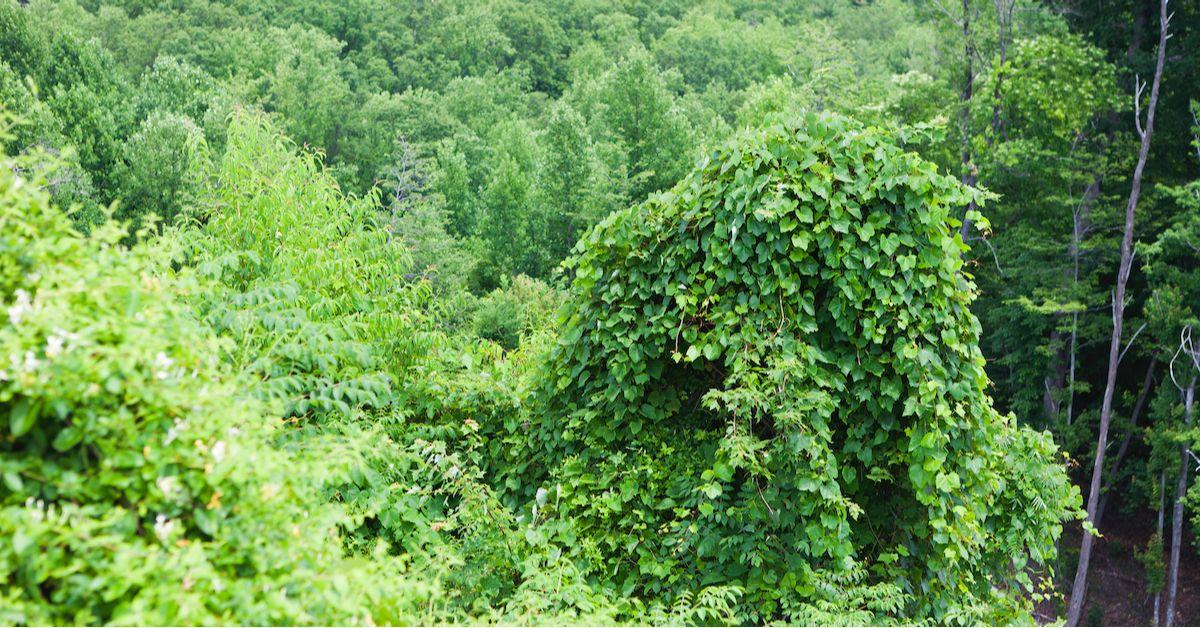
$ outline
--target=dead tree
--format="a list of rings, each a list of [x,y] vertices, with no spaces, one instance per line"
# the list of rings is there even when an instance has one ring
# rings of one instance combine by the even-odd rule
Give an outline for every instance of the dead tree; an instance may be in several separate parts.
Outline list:
[[[1186,495],[1190,450],[1185,442],[1180,447],[1180,458],[1172,516],[1172,535],[1168,568],[1166,606],[1164,616],[1164,625],[1169,627],[1174,625],[1180,559],[1184,518],[1184,502]],[[1190,426],[1193,418],[1197,375],[1200,371],[1200,349],[1192,341],[1192,328],[1189,324],[1182,330],[1179,347],[1171,363],[1171,373],[1172,381],[1180,391],[1184,407],[1185,425]],[[1181,378],[1176,375],[1176,359],[1183,358],[1185,374]]]
[[[1098,438],[1087,502],[1087,522],[1094,525],[1099,505],[1109,428],[1111,421],[1117,373],[1121,355],[1122,333],[1127,285],[1133,262],[1133,240],[1136,210],[1140,194],[1143,175],[1149,152],[1164,65],[1170,17],[1167,10],[1168,0],[1160,0],[1160,33],[1155,71],[1152,83],[1144,128],[1142,122],[1140,101],[1145,85],[1139,80],[1135,81],[1135,126],[1140,139],[1140,148],[1126,210],[1120,261],[1112,305],[1113,328],[1110,343],[1109,359],[1105,391],[1102,403]],[[1085,531],[1082,539],[1079,562],[1073,583],[1068,611],[1067,626],[1079,626],[1086,594],[1088,572],[1095,536]]]

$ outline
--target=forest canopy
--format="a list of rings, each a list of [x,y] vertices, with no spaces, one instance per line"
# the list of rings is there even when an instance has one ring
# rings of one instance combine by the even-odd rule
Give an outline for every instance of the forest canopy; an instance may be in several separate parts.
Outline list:
[[[1200,605],[1179,583],[1195,573],[1195,393],[1200,357],[1192,332],[1200,318],[1200,108],[1196,6],[1160,0],[1073,3],[1050,0],[721,2],[276,0],[272,2],[0,0],[0,532],[0,622],[12,624],[895,624],[1186,623],[1200,618]]]

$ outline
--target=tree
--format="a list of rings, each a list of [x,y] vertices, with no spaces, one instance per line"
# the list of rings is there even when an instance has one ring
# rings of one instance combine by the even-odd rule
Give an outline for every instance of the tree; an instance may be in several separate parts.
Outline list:
[[[485,170],[489,174],[480,197],[482,207],[476,235],[487,244],[487,256],[483,261],[476,287],[487,291],[499,285],[499,276],[525,273],[538,276],[541,266],[540,251],[535,248],[534,235],[542,229],[538,222],[540,218],[533,210],[537,185],[536,170],[538,148],[530,130],[525,124],[520,122],[506,124],[495,131],[492,143],[495,151]]]
[[[1172,385],[1178,391],[1183,417],[1182,424],[1168,425],[1158,429],[1178,458],[1171,522],[1171,540],[1166,585],[1165,626],[1174,625],[1179,579],[1179,565],[1183,542],[1184,511],[1188,482],[1188,468],[1193,460],[1195,397],[1197,380],[1200,376],[1200,349],[1193,337],[1200,320],[1200,247],[1200,178],[1188,184],[1167,189],[1167,193],[1180,209],[1172,222],[1146,250],[1146,271],[1155,290],[1154,297],[1156,305],[1150,323],[1154,325],[1158,342],[1171,354],[1168,370]],[[1200,123],[1193,127],[1193,146],[1200,149]],[[1192,110],[1200,108],[1193,101]]]
[[[785,29],[774,20],[752,25],[735,17],[714,15],[709,7],[699,7],[688,12],[679,23],[666,31],[653,45],[653,52],[663,67],[679,70],[687,84],[699,92],[715,81],[719,81],[734,90],[740,90],[755,82],[785,72],[783,58],[790,39]]]
[[[1120,360],[1127,284],[1132,267],[1134,224],[1143,176],[1154,128],[1154,122],[1165,59],[1166,44],[1169,37],[1169,15],[1167,11],[1168,0],[1160,0],[1160,33],[1156,66],[1151,88],[1144,128],[1141,119],[1141,98],[1144,85],[1139,83],[1135,91],[1135,122],[1141,142],[1126,210],[1121,249],[1121,259],[1112,301],[1112,315],[1113,325],[1108,357],[1108,367],[1105,390],[1102,405],[1096,451],[1090,483],[1087,504],[1088,521],[1094,523],[1099,502],[1106,449],[1118,368]],[[1084,531],[1079,562],[1072,588],[1067,620],[1068,626],[1080,625],[1086,593],[1087,578],[1094,536],[1090,531]]]
[[[336,60],[342,44],[319,33],[293,27],[287,31],[274,34],[286,45],[269,78],[267,104],[282,115],[285,127],[295,139],[324,149],[332,160],[340,154],[347,116],[351,113],[352,100],[350,88]]]
[[[628,173],[630,193],[633,199],[641,199],[651,192],[666,188],[680,178],[690,163],[694,146],[687,122],[679,110],[663,76],[646,49],[635,48],[597,79],[595,86],[583,86],[578,97],[581,111],[598,125],[597,131],[599,136],[616,144],[624,155],[624,165]]]
[[[187,117],[155,110],[144,120],[139,130],[127,139],[123,146],[124,161],[120,169],[122,179],[120,208],[114,217],[132,222],[132,231],[136,231],[145,215],[152,213],[169,224],[185,210],[204,181],[208,169],[209,155],[203,132]]]
[[[25,156],[0,160],[0,292],[6,315],[0,321],[0,350],[20,359],[0,371],[0,404],[7,418],[0,447],[0,532],[8,541],[0,549],[0,621],[16,624],[117,623],[127,624],[294,623],[311,620],[338,623],[372,620],[389,623],[414,622],[425,601],[411,595],[401,561],[380,555],[368,562],[350,554],[340,531],[352,522],[343,510],[322,497],[323,487],[346,458],[311,459],[273,444],[279,414],[265,402],[248,397],[241,378],[224,361],[228,345],[197,317],[185,298],[205,291],[193,273],[174,273],[172,246],[121,247],[125,232],[111,222],[82,237],[61,210],[52,205],[39,170],[28,167]],[[7,138],[7,119],[0,119],[0,138]],[[379,591],[388,591],[389,602],[378,604]]]
[[[1118,104],[1116,71],[1099,50],[1077,36],[1045,35],[1016,40],[1005,63],[999,63],[980,79],[981,100],[998,96],[998,102],[976,108],[974,126],[985,127],[1001,110],[1003,131],[975,141],[988,188],[1002,195],[989,212],[996,230],[970,253],[984,293],[980,315],[988,331],[984,350],[995,356],[992,371],[1005,404],[1021,415],[1054,427],[1062,443],[1071,442],[1078,417],[1074,401],[1088,390],[1078,376],[1078,356],[1082,344],[1092,342],[1090,313],[1106,296],[1101,274],[1109,239],[1095,234],[1107,222],[1109,211],[1102,185],[1117,169],[1115,131],[1106,119]]]
[[[582,230],[598,222],[608,208],[602,187],[605,183],[602,164],[595,153],[584,118],[568,103],[560,101],[552,107],[544,134],[541,139],[543,160],[539,167],[539,205],[545,230],[537,245],[544,250],[548,260],[562,260],[568,255]]]
[[[192,64],[170,56],[160,56],[140,79],[136,97],[136,110],[139,117],[144,118],[157,111],[184,116],[196,122],[203,121],[218,88],[216,81],[203,70]]]

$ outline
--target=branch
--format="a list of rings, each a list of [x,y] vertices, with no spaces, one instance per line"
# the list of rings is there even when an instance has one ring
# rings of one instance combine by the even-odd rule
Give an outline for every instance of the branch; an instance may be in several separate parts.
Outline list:
[[[1140,76],[1135,75],[1135,125],[1136,131],[1140,139],[1145,139],[1145,132],[1141,123],[1141,111],[1140,102],[1146,86],[1146,84],[1140,80]]]
[[[1146,327],[1147,323],[1143,322],[1142,324],[1132,336],[1129,340],[1124,350],[1122,350],[1118,358],[1118,364],[1120,364],[1123,359],[1125,355],[1132,346],[1137,337]]]

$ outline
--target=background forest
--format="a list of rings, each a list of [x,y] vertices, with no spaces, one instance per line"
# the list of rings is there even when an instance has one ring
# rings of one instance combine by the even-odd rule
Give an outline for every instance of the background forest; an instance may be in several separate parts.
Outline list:
[[[1179,0],[806,0],[168,1],[0,0],[0,418],[0,623],[15,624],[612,624],[1153,623],[1200,622],[1194,398],[1200,366],[1200,146],[1200,4]]]

